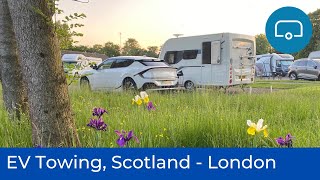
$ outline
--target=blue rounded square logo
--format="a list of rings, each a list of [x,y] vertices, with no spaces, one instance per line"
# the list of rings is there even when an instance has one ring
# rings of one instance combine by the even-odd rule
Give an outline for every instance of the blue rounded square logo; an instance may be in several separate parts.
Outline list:
[[[272,13],[268,20],[266,24],[266,35],[269,42],[277,51],[284,53],[293,53],[297,52],[301,50],[307,46],[312,36],[312,25],[310,19],[307,14],[306,14],[301,10],[297,8],[293,7],[284,7],[279,9]]]

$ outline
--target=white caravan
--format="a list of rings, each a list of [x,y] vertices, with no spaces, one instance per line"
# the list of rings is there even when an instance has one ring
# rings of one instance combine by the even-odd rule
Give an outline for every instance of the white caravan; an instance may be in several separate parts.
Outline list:
[[[320,51],[313,51],[315,52],[311,52],[308,57],[310,59],[320,59]]]
[[[102,59],[100,58],[91,57],[87,57],[81,54],[64,54],[62,57],[63,67],[64,65],[64,70],[66,73],[70,73],[73,75],[74,75],[80,70],[86,69],[90,69],[90,66],[95,64],[96,65],[100,64],[102,61]]]
[[[184,86],[187,89],[192,89],[201,86],[216,86],[225,87],[242,84],[249,84],[254,82],[254,73],[256,49],[255,44],[255,37],[247,35],[234,34],[230,33],[221,33],[219,34],[215,34],[185,37],[175,38],[167,40],[162,47],[159,58],[165,61],[172,66],[178,68],[179,84]]]

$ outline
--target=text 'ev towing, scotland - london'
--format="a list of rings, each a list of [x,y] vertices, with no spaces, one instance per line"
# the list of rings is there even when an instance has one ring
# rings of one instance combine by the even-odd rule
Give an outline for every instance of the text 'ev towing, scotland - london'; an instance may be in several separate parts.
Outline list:
[[[190,155],[186,155],[185,157],[177,159],[178,158],[159,158],[155,155],[148,156],[141,158],[132,159],[123,157],[119,155],[113,156],[110,160],[105,162],[104,160],[99,158],[93,159],[83,158],[76,155],[70,158],[60,159],[52,158],[45,156],[29,156],[25,157],[12,155],[7,157],[7,169],[10,170],[29,169],[52,170],[88,170],[94,173],[104,172],[110,169],[133,169],[137,170],[142,169],[148,170],[157,169],[161,170],[170,169],[183,169],[187,170],[197,166],[212,170],[241,170],[239,169],[248,170],[257,169],[272,170],[276,169],[276,160],[271,158],[269,159],[253,157],[253,155],[249,155],[242,159],[236,158],[216,158],[213,156],[209,156],[201,161],[200,160],[192,159]]]

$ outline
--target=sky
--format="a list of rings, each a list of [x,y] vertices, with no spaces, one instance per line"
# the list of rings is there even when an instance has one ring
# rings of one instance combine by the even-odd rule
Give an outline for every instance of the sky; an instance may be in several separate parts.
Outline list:
[[[74,13],[83,13],[88,17],[83,20],[76,21],[86,25],[76,30],[83,33],[83,37],[75,38],[80,42],[76,45],[86,45],[103,44],[110,41],[120,45],[120,32],[121,34],[121,43],[123,43],[129,38],[136,38],[142,47],[153,46],[161,46],[167,39],[175,37],[172,34],[183,34],[185,36],[220,33],[227,32],[254,35],[265,32],[265,24],[269,16],[277,9],[286,6],[293,6],[299,8],[308,14],[320,8],[320,0],[90,0],[89,3],[79,3],[72,0],[59,0],[59,8],[64,10],[64,14],[57,17],[57,19],[61,19],[66,15]],[[88,1],[88,0],[78,0],[81,1]]]

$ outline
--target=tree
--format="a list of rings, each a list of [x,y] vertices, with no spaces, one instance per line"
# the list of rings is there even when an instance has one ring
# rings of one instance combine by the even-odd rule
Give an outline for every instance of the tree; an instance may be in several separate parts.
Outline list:
[[[54,1],[34,0],[8,0],[9,7],[13,23],[13,27],[21,58],[22,70],[27,83],[28,99],[30,110],[30,118],[32,126],[32,137],[34,145],[59,147],[57,146],[64,146],[69,147],[75,145],[79,145],[79,142],[71,110],[70,101],[66,79],[63,69],[61,59],[61,54],[57,38],[52,21],[52,17],[54,10],[50,4],[54,4]]]
[[[296,59],[304,58],[308,57],[309,53],[313,51],[320,50],[320,9],[319,9],[314,12],[309,14],[308,16],[309,16],[312,23],[313,29],[313,33],[310,41],[308,45],[295,56]]]
[[[7,0],[0,0],[0,65],[0,72],[2,79],[1,83],[2,83],[4,105],[9,114],[9,116],[12,120],[15,116],[19,120],[21,113],[27,113],[28,110],[27,105],[27,93],[24,84],[21,69],[18,58],[16,41],[15,40],[12,24],[11,16],[10,15]]]
[[[265,54],[274,52],[274,50],[270,44],[269,43],[267,39],[265,34],[260,34],[255,36],[256,42],[256,54]]]
[[[73,13],[65,17],[62,21],[58,21],[54,23],[54,25],[56,32],[58,36],[59,43],[62,50],[66,50],[72,47],[74,43],[78,43],[77,42],[72,39],[77,36],[82,38],[83,34],[75,31],[76,28],[85,26],[82,24],[76,23],[72,23],[73,21],[86,18],[86,15],[82,13],[81,14],[77,13]],[[64,11],[58,8],[56,3],[60,0],[45,0],[53,11],[57,14],[62,14]]]
[[[156,46],[148,46],[146,51],[145,55],[149,57],[158,57],[159,55],[159,48]]]
[[[105,43],[101,50],[101,53],[107,55],[109,57],[121,56],[120,55],[120,46],[115,44],[111,42],[106,42],[108,43]]]
[[[122,55],[137,56],[139,56],[144,55],[144,51],[140,46],[137,40],[133,38],[129,38],[124,44],[122,51]]]
[[[96,44],[92,46],[92,52],[94,52],[101,53],[102,51],[103,46],[99,44]]]
[[[77,51],[84,52],[91,52],[92,49],[88,47],[83,45],[78,45],[80,46],[73,46],[67,50]]]
[[[55,24],[56,28],[56,32],[57,34],[60,47],[62,50],[66,50],[71,48],[74,42],[73,40],[73,36],[71,32],[70,33],[70,28],[68,24],[64,23],[62,23],[59,21],[58,20]]]

